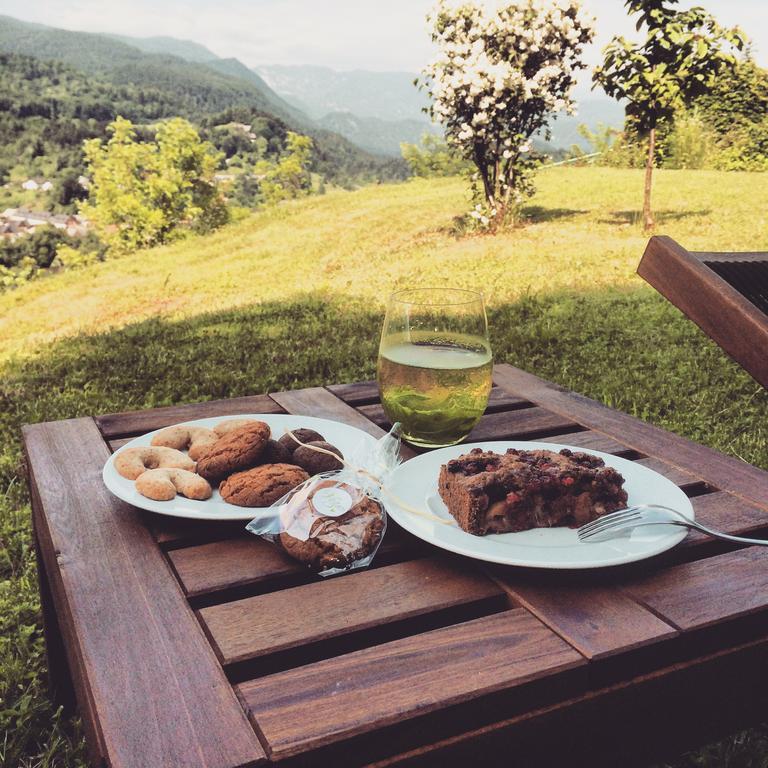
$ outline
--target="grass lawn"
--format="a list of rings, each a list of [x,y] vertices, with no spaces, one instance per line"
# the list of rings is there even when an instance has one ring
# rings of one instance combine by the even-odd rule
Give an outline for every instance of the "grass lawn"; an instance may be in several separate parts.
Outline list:
[[[46,697],[28,506],[19,445],[21,423],[372,377],[384,298],[393,287],[440,282],[484,288],[488,295],[492,342],[497,360],[515,364],[633,414],[768,469],[768,394],[634,273],[646,240],[637,222],[642,172],[590,168],[543,170],[527,227],[502,235],[456,239],[451,232],[452,218],[467,208],[464,185],[456,180],[421,181],[312,198],[258,214],[213,235],[44,279],[0,297],[0,729],[0,764],[12,766],[80,766],[83,754],[76,725],[57,715]],[[692,248],[768,250],[768,175],[670,171],[658,173],[655,197],[660,232],[670,234]],[[768,729],[756,729],[675,761],[674,766],[760,766],[768,761]]]

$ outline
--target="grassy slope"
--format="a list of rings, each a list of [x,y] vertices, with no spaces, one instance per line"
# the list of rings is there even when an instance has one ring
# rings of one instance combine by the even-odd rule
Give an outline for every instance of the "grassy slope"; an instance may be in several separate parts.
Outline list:
[[[63,334],[114,327],[161,313],[174,318],[259,302],[295,298],[309,291],[381,301],[392,287],[420,281],[485,287],[492,305],[532,292],[639,285],[634,272],[647,239],[632,221],[641,192],[641,179],[635,171],[588,169],[551,169],[541,173],[530,227],[504,236],[455,239],[450,235],[451,219],[466,207],[464,185],[456,180],[423,181],[314,198],[257,215],[205,239],[193,240],[97,266],[84,272],[74,272],[0,296],[0,335],[4,353],[28,350]],[[660,231],[668,232],[692,248],[724,249],[768,249],[768,176],[732,173],[667,171],[657,173],[655,196]]]
[[[633,274],[646,239],[632,218],[643,182],[639,172],[573,169],[542,172],[530,226],[507,235],[455,239],[449,232],[452,217],[466,208],[462,184],[451,180],[372,188],[311,199],[261,214],[212,236],[50,278],[0,297],[0,533],[0,732],[0,764],[31,766],[78,765],[82,748],[50,706],[39,675],[43,665],[18,428],[26,422],[372,377],[383,299],[393,286],[441,281],[482,287],[489,292],[492,340],[497,359],[512,362],[615,406],[768,468],[768,395],[692,325]],[[660,228],[692,247],[715,249],[767,249],[768,175],[669,172],[659,175],[656,195]],[[677,766],[749,766],[768,752],[764,730],[758,730],[677,762]]]

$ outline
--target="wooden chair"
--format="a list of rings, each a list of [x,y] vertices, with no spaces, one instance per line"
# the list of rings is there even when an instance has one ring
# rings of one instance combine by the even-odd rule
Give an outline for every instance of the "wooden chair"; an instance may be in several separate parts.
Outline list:
[[[649,241],[637,271],[649,283],[693,321],[725,351],[763,386],[768,388],[768,252],[721,253],[717,252],[690,252],[671,238],[664,236],[654,236]]]

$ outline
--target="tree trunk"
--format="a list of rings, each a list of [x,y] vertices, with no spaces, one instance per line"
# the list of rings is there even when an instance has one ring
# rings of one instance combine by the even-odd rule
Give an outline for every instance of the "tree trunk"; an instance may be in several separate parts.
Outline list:
[[[646,164],[644,194],[643,215],[644,229],[647,231],[653,229],[655,223],[651,208],[651,198],[652,176],[655,158],[655,128],[651,128],[649,134],[648,152]]]

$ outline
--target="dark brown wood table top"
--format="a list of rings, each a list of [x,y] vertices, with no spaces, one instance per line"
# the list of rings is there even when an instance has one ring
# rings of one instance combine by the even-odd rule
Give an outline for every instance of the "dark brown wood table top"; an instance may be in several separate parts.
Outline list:
[[[387,426],[374,382],[365,382],[32,425],[24,429],[50,661],[68,669],[94,764],[135,768],[198,766],[210,768],[276,764],[301,766],[532,765],[633,765],[721,734],[759,718],[768,698],[768,549],[737,547],[692,534],[678,547],[650,561],[601,571],[551,572],[492,566],[444,553],[410,536],[392,522],[372,568],[325,580],[313,576],[269,544],[244,532],[242,524],[189,521],[143,513],[111,496],[100,480],[108,453],[138,434],[183,420],[241,413],[289,413],[337,419],[379,436]],[[605,451],[643,463],[671,479],[691,497],[698,518],[716,528],[752,536],[768,534],[768,473],[613,410],[508,365],[498,365],[488,410],[468,440],[541,439]]]

